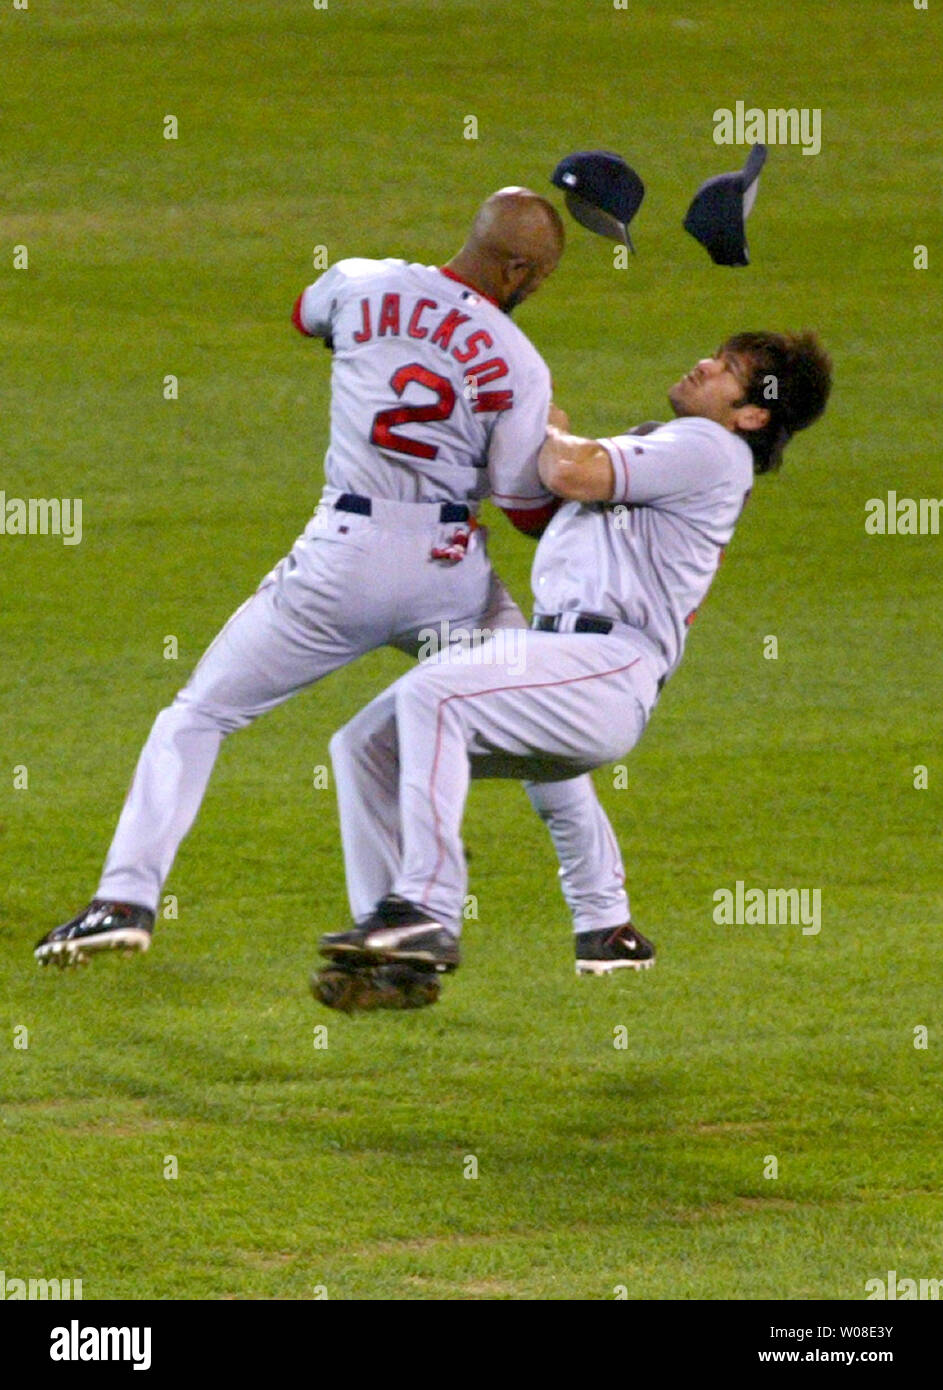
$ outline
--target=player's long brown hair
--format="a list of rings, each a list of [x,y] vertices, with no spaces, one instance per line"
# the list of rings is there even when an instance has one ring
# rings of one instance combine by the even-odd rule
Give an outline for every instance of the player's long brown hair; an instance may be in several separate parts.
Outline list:
[[[786,445],[793,435],[816,421],[824,412],[831,388],[832,366],[831,359],[814,332],[806,331],[800,333],[744,332],[731,337],[722,345],[721,352],[735,355],[749,366],[749,376],[741,405],[752,404],[770,411],[770,421],[761,429],[740,432],[753,454],[755,472],[762,473],[778,468]]]

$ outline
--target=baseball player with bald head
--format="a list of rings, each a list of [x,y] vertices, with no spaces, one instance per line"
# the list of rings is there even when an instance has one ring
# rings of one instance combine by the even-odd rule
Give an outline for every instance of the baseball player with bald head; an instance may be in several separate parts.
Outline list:
[[[332,349],[331,431],[325,466],[326,484],[316,511],[292,549],[223,627],[172,704],[157,716],[138,763],[94,900],[70,921],[46,934],[34,949],[41,963],[73,964],[105,949],[147,950],[163,885],[198,810],[223,738],[365,652],[387,644],[415,654],[422,633],[446,619],[458,632],[527,624],[491,569],[484,530],[475,523],[480,500],[490,496],[525,533],[540,534],[556,504],[536,471],[551,391],[548,368],[508,313],[538,288],[558,263],[565,242],[562,221],[550,202],[524,188],[504,188],[488,198],[478,212],[465,246],[441,268],[394,260],[342,259],[299,295],[292,318],[302,334],[321,339]],[[563,887],[575,913],[594,921],[615,921],[627,911],[621,884],[600,869],[610,833],[588,780],[530,792],[564,859]]]
[[[715,354],[703,359],[668,392],[676,420],[599,441],[574,435],[564,414],[553,409],[538,469],[547,488],[565,500],[537,546],[532,575],[535,609],[522,664],[512,669],[496,649],[486,666],[459,652],[442,652],[392,685],[334,736],[331,743],[354,928],[322,937],[321,954],[337,962],[394,962],[444,973],[457,967],[466,871],[460,828],[470,777],[509,777],[558,782],[623,756],[637,744],[665,682],[680,664],[689,626],[713,578],[757,475],[779,466],[788,439],[823,414],[830,389],[831,363],[814,334],[744,333],[728,339]],[[615,928],[576,924],[577,972],[599,974],[651,964],[655,949],[629,920]]]

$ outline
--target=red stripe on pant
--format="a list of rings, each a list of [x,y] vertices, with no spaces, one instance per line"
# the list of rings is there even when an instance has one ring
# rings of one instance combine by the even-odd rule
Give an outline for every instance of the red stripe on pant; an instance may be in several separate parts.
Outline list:
[[[432,810],[437,850],[437,858],[432,872],[423,891],[421,906],[426,906],[445,856],[445,846],[440,830],[441,823],[435,799],[435,785],[442,740],[442,716],[444,707],[454,700],[467,700],[514,690],[525,690],[539,688],[553,688],[611,676],[632,669],[641,659],[637,658],[624,666],[597,673],[555,681],[543,682],[533,682],[521,685],[496,687],[481,691],[448,695],[438,702],[436,721],[436,732],[435,749],[429,787],[430,806]]]

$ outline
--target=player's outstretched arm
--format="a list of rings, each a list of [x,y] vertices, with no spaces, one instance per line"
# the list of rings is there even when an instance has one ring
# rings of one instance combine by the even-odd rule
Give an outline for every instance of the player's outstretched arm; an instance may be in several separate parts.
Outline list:
[[[599,442],[574,435],[569,432],[569,423],[565,414],[552,405],[547,428],[547,436],[538,457],[538,470],[541,480],[550,491],[562,498],[584,502],[611,500],[615,483],[613,467],[608,452]]]

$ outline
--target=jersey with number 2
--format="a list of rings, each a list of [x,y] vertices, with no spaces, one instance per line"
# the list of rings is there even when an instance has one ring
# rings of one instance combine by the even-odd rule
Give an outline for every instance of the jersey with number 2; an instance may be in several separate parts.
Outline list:
[[[295,321],[304,333],[327,339],[333,348],[330,442],[325,462],[326,482],[342,491],[396,500],[473,502],[489,495],[504,509],[526,510],[545,505],[549,497],[537,474],[536,459],[544,436],[550,393],[550,372],[531,342],[494,303],[445,271],[399,260],[342,259],[303,292]]]

